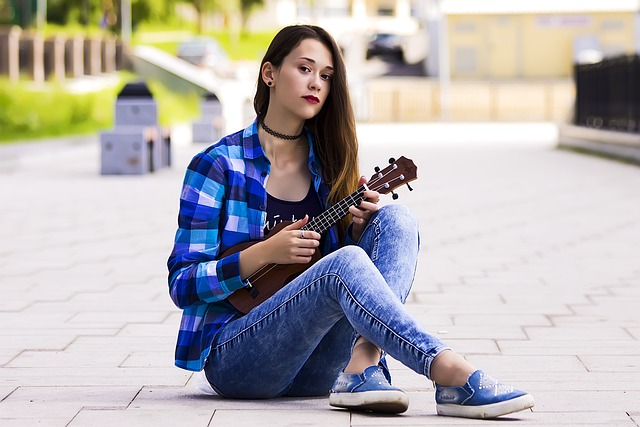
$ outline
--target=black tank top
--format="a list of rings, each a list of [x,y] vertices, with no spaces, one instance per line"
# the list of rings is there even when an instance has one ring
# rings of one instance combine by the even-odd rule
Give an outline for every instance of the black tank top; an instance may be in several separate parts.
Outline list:
[[[284,201],[267,194],[267,219],[264,231],[265,236],[279,223],[283,221],[296,221],[302,219],[307,214],[310,220],[318,216],[323,210],[312,181],[309,190],[304,199],[300,201]]]

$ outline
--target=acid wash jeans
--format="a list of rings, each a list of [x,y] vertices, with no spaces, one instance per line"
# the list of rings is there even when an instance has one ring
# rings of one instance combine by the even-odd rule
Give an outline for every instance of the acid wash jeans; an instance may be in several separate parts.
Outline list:
[[[216,336],[205,369],[206,378],[219,395],[231,398],[269,398],[283,396],[316,396],[327,395],[335,379],[347,364],[356,338],[362,336],[416,372],[429,377],[431,363],[439,352],[447,348],[439,339],[431,335],[407,311],[403,306],[412,285],[416,267],[419,244],[417,221],[411,212],[403,205],[388,205],[380,208],[370,220],[357,245],[346,246],[324,257],[266,301],[242,317],[227,324]]]

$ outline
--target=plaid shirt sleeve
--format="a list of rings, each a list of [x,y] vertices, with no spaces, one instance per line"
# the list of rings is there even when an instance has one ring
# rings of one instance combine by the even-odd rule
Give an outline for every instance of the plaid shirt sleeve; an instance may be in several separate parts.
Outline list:
[[[194,157],[187,169],[181,193],[178,226],[173,249],[168,261],[170,296],[177,306],[184,309],[195,305],[206,304],[224,300],[231,293],[246,285],[240,278],[239,254],[233,254],[217,260],[220,249],[220,226],[227,189],[226,168],[220,158],[212,156],[207,150]]]

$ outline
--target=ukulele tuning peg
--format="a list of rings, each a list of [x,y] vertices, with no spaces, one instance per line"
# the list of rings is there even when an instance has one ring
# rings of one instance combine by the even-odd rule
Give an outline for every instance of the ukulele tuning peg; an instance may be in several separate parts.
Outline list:
[[[391,157],[389,160],[389,164],[393,164],[395,162],[395,158]]]
[[[392,192],[392,198],[393,200],[397,200],[399,196],[398,195],[398,194],[392,191],[391,194]]]
[[[375,172],[378,173],[380,172],[380,167],[376,166],[374,169]]]
[[[409,184],[408,182],[407,184],[406,184],[409,190],[409,191],[413,191],[413,189]]]

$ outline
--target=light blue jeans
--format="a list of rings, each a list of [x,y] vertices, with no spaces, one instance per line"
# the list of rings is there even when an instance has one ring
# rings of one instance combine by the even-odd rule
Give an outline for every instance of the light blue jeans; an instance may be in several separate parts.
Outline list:
[[[225,325],[214,341],[205,369],[206,377],[219,395],[232,398],[269,398],[281,396],[318,396],[327,394],[336,378],[348,362],[355,339],[361,335],[416,372],[429,377],[430,367],[436,355],[447,347],[437,338],[432,335],[408,313],[403,304],[408,295],[414,278],[419,245],[418,224],[412,213],[403,205],[389,205],[383,207],[371,218],[358,244],[344,247],[324,257],[266,301],[244,316]]]

